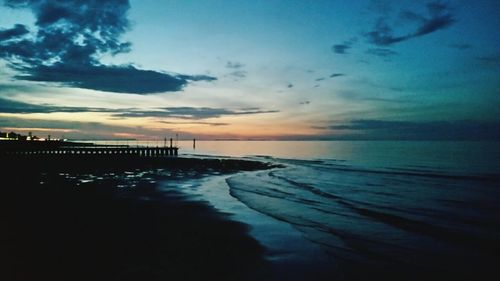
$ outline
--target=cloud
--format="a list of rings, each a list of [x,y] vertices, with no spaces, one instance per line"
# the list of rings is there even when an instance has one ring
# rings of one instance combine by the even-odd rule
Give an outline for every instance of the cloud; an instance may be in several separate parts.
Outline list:
[[[100,108],[78,107],[62,107],[47,105],[38,105],[21,102],[2,98],[0,98],[0,113],[22,114],[37,113],[49,113],[64,112],[68,113],[87,112],[114,112],[115,110]]]
[[[191,81],[212,81],[217,78],[203,75],[187,75],[171,74],[149,70],[142,70],[130,65],[111,66],[100,63],[99,58],[105,54],[115,55],[130,51],[131,44],[120,40],[122,34],[129,30],[129,22],[127,18],[127,13],[130,7],[128,0],[105,0],[101,1],[85,0],[56,0],[52,1],[38,0],[5,0],[5,6],[12,8],[30,8],[34,15],[37,31],[30,33],[26,26],[18,24],[12,28],[0,30],[0,57],[8,62],[10,67],[21,73],[14,77],[19,80],[56,82],[65,86],[111,92],[142,94],[157,93],[171,91],[179,91]]]
[[[288,83],[287,86],[287,88],[292,88],[295,86],[291,83]]]
[[[307,100],[307,101],[300,102],[300,105],[309,105],[311,102]]]
[[[319,82],[323,81],[327,79],[335,78],[343,76],[345,76],[345,74],[341,73],[334,73],[332,74],[327,77],[322,77],[315,79],[315,82]]]
[[[161,118],[172,118],[196,120],[211,118],[218,118],[223,116],[246,115],[269,113],[275,113],[280,112],[273,110],[263,110],[259,108],[247,108],[235,110],[220,108],[196,107],[171,107],[159,108],[155,110],[143,110],[135,108],[122,108],[116,109],[88,107],[71,107],[47,105],[38,105],[0,98],[0,113],[20,114],[41,113],[77,113],[88,112],[111,113],[113,117],[124,118],[154,117]]]
[[[402,36],[394,36],[392,29],[386,22],[385,18],[380,18],[376,23],[374,29],[366,34],[365,35],[368,40],[372,43],[379,46],[386,46],[409,39],[408,35]]]
[[[29,30],[24,25],[20,24],[16,24],[13,28],[9,29],[0,29],[0,41],[7,41],[9,40],[18,38],[25,35],[29,33]]]
[[[450,9],[446,4],[439,2],[435,1],[427,4],[427,6],[429,15],[428,19],[422,16],[419,20],[420,24],[415,32],[414,31],[413,37],[423,36],[424,35],[429,34],[438,30],[443,29],[448,27],[455,22],[455,20],[452,15]]]
[[[205,75],[176,75],[176,78],[181,79],[187,81],[208,81],[208,82],[217,80],[217,78],[211,76]]]
[[[446,121],[425,121],[421,122],[413,121],[369,120],[353,120],[346,124],[334,125],[328,127],[329,129],[342,131],[346,130],[351,131],[356,131],[359,133],[358,138],[365,139],[386,139],[409,140],[500,140],[500,122],[487,122],[467,120],[450,122]]]
[[[237,110],[233,110],[221,108],[195,107],[167,107],[165,108],[160,108],[157,110],[146,111],[140,110],[133,110],[128,112],[120,113],[113,115],[116,117],[146,117],[169,118],[173,118],[195,120],[205,119],[212,118],[218,118],[224,116],[247,115],[259,114],[266,113],[276,113],[280,111],[272,110],[263,110],[256,108],[252,108]]]
[[[344,76],[346,75],[342,73],[334,73],[330,75],[329,78],[334,78]]]
[[[379,17],[371,31],[366,33],[365,36],[369,42],[375,45],[384,47],[390,45],[426,35],[451,26],[455,21],[450,8],[447,4],[435,1],[434,2],[430,2],[426,5],[427,11],[426,16],[412,11],[403,11],[400,13],[400,17],[414,24],[413,30],[402,35],[394,35],[393,27],[388,24],[386,16]]]
[[[210,81],[214,79],[210,77],[190,76],[182,75],[178,77],[150,70],[140,70],[131,65],[127,66],[82,65],[67,65],[58,63],[50,66],[41,65],[30,69],[27,73],[14,76],[20,80],[51,82],[59,82],[66,86],[110,92],[124,93],[143,94],[158,93],[168,91],[179,91],[186,85],[189,80],[196,81],[203,80]]]
[[[351,48],[351,45],[345,44],[336,44],[332,46],[332,50],[334,53],[341,54],[347,54],[347,50]]]
[[[334,53],[339,54],[348,54],[348,50],[357,42],[357,38],[354,37],[349,40],[345,41],[342,43],[333,45],[332,48],[331,48]]]

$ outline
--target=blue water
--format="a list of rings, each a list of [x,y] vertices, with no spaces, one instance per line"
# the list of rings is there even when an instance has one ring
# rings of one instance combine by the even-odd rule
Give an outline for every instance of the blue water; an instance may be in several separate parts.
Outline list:
[[[197,192],[226,212],[238,214],[242,211],[228,209],[231,199],[262,215],[293,227],[307,241],[319,246],[336,268],[347,264],[359,268],[398,268],[411,275],[415,272],[437,272],[456,271],[460,267],[466,273],[493,271],[493,265],[499,261],[500,245],[500,143],[490,142],[198,142],[196,150],[184,149],[185,154],[221,155],[249,158],[281,164],[285,167],[266,171],[240,173],[225,178],[227,186],[206,185]],[[258,229],[259,217],[241,219]],[[211,196],[207,190],[220,189],[217,196]],[[265,241],[270,248],[279,247]]]
[[[493,256],[498,247],[490,252],[475,253],[478,247],[489,247],[495,243],[499,245],[500,224],[499,179],[494,177],[458,176],[443,173],[401,170],[391,171],[361,168],[331,161],[296,161],[273,159],[278,162],[286,164],[286,168],[263,172],[242,174],[228,178],[231,195],[253,209],[290,224],[300,230],[306,238],[325,247],[328,252],[337,258],[356,262],[399,263],[420,266],[440,266],[438,261],[452,258],[462,260],[487,255]]]

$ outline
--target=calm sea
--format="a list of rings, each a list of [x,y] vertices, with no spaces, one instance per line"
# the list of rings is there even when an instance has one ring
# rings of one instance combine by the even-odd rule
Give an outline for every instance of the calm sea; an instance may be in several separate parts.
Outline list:
[[[180,187],[184,192],[197,195],[217,208],[250,225],[254,236],[273,251],[279,261],[279,254],[288,251],[288,255],[315,257],[322,263],[332,263],[339,271],[338,278],[353,279],[360,277],[347,269],[360,268],[374,271],[394,269],[402,274],[422,272],[458,272],[457,275],[495,271],[495,265],[500,261],[500,142],[342,141],[197,141],[194,149],[192,141],[180,141],[181,155],[203,155],[241,157],[282,164],[284,168],[255,172],[246,172],[228,176],[214,176],[202,182],[185,183]],[[278,244],[281,240],[302,241],[305,247]],[[162,142],[146,142],[151,146],[162,146]],[[146,144],[130,142],[130,146]]]
[[[192,141],[174,141],[174,145],[180,146],[180,155],[199,155],[245,157],[254,156],[266,156],[285,159],[317,160],[318,159],[344,161],[354,164],[379,168],[400,167],[428,168],[441,170],[500,174],[500,142],[436,141],[196,141],[195,148]],[[98,141],[94,143],[113,145],[118,144],[122,145],[159,147],[170,144],[161,140],[139,141],[133,140],[129,141]]]

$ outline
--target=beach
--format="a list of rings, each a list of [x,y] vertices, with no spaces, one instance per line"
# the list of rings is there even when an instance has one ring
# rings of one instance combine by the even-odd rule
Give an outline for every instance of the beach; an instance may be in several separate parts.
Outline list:
[[[146,168],[140,163],[132,163],[124,160],[108,169],[102,168],[106,164],[112,164],[112,160],[80,159],[70,161],[50,159],[38,159],[30,164],[13,163],[3,169],[0,205],[2,218],[0,279],[5,280],[236,280],[265,280],[269,273],[263,247],[247,233],[247,226],[229,219],[228,214],[223,214],[203,203],[192,199],[175,190],[159,191],[155,185],[160,179],[175,182],[187,177],[191,178],[207,176],[205,173],[228,173],[232,170],[265,168],[264,164],[249,162],[213,159],[201,160],[175,159],[177,168]]]
[[[495,144],[467,143],[450,143],[441,151],[439,163],[435,158],[434,147],[423,143],[262,143],[240,143],[231,146],[223,142],[213,142],[211,150],[174,157],[142,157],[122,155],[75,155],[11,156],[3,169],[0,207],[2,222],[0,263],[2,280],[277,280],[457,280],[486,279],[497,274],[499,244],[498,173],[493,164],[498,155]],[[305,153],[310,149],[309,156],[271,154],[273,147],[286,147],[287,151]],[[255,155],[230,153],[237,145],[251,148]],[[418,147],[421,153],[413,158],[403,154],[410,147]],[[221,146],[220,151],[212,150],[217,145]]]

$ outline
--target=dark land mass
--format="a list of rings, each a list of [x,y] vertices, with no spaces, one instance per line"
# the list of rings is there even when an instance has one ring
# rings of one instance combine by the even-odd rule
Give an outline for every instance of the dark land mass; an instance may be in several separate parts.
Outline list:
[[[49,156],[22,156],[2,157],[0,197],[0,280],[8,281],[75,280],[263,280],[270,278],[269,264],[265,260],[263,247],[249,235],[245,225],[230,220],[227,214],[221,214],[206,204],[190,199],[175,189],[159,191],[154,180],[173,180],[201,177],[211,173],[230,173],[245,170],[266,169],[272,167],[265,163],[232,159],[148,158],[117,156]],[[85,182],[80,179],[90,175],[96,180]],[[146,173],[134,179],[133,174]]]

